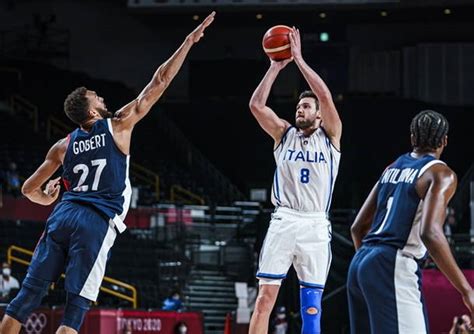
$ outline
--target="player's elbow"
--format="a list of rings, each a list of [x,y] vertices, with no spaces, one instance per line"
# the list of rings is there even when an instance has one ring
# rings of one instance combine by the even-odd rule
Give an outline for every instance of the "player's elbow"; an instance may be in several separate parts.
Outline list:
[[[21,191],[23,195],[27,197],[33,193],[34,189],[29,183],[28,181],[25,181],[23,185],[22,186]]]
[[[251,100],[249,104],[249,108],[252,113],[253,114],[257,114],[261,113],[264,107],[261,103],[259,103],[256,101]]]
[[[423,242],[428,249],[430,245],[431,245],[435,244],[441,241],[444,236],[443,232],[438,229],[432,228],[427,228],[422,230],[420,236]]]
[[[353,237],[359,235],[361,232],[361,226],[360,228],[359,224],[354,223],[350,228],[350,232]]]
[[[170,83],[172,79],[172,78],[167,72],[164,67],[161,66],[157,71],[154,76],[153,79],[153,86],[156,88],[163,88],[165,89]]]
[[[158,92],[162,92],[168,87],[170,82],[171,82],[171,79],[166,77],[166,75],[158,75],[153,79],[152,91]]]

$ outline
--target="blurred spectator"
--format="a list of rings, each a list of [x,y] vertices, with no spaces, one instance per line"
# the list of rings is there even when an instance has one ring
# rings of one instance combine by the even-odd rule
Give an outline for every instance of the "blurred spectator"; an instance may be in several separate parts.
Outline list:
[[[0,303],[7,303],[9,302],[11,298],[10,293],[11,295],[12,290],[18,290],[19,288],[19,283],[17,279],[12,276],[11,275],[11,268],[9,264],[5,262],[2,265],[2,272],[0,276]]]
[[[175,334],[184,334],[188,333],[188,328],[185,322],[180,322],[176,325],[175,330]]]
[[[12,162],[10,162],[8,170],[5,173],[5,180],[7,192],[8,192],[16,197],[18,197],[20,194],[21,183],[19,173],[18,175],[17,167],[16,163]]]
[[[288,322],[286,316],[286,308],[283,306],[279,306],[281,307],[277,307],[274,319],[272,321],[271,326],[272,330],[271,333],[276,334],[286,334],[288,329]]]
[[[448,242],[452,242],[452,235],[453,229],[456,225],[455,211],[454,208],[448,206],[447,211],[446,220],[444,226],[444,232]]]
[[[132,192],[131,199],[130,208],[137,208],[137,206],[139,199],[139,188],[134,186],[133,188],[132,186]]]
[[[174,291],[171,295],[171,296],[167,298],[163,301],[163,305],[162,308],[163,310],[176,311],[182,311],[184,310],[184,306],[181,300],[180,294],[178,291]]]
[[[449,334],[469,334],[474,333],[474,328],[472,325],[470,317],[467,315],[463,315],[460,317],[454,317],[453,322],[453,324],[449,332]]]

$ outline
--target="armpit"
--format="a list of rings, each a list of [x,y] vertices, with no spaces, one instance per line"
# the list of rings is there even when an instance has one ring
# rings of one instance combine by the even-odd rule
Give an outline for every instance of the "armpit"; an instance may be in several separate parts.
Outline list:
[[[115,112],[113,119],[114,118],[118,120],[122,120],[128,117],[136,107],[138,103],[138,98],[135,99],[119,110]]]

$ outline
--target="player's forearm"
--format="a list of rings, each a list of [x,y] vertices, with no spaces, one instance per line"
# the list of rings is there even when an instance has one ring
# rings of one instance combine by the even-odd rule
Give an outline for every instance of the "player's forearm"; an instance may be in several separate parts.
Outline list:
[[[51,197],[47,196],[40,188],[32,189],[28,189],[24,187],[23,186],[22,191],[23,195],[29,199],[31,201],[38,204],[46,206],[51,204]]]
[[[422,239],[430,254],[437,266],[454,286],[462,295],[466,295],[472,288],[457,264],[453,256],[448,243],[442,231],[440,230],[433,230],[422,233]]]
[[[261,108],[265,107],[271,90],[273,84],[279,72],[280,71],[271,65],[264,77],[254,92],[251,98],[250,102],[250,106],[252,110],[255,108]]]
[[[140,94],[138,98],[136,108],[131,108],[135,113],[136,117],[132,119],[131,124],[134,124],[147,115],[153,105],[157,102],[176,75],[181,67],[193,43],[191,39],[188,36],[181,45],[170,58],[161,65],[155,72],[152,79]],[[125,119],[126,116],[126,108],[123,108],[122,114]]]
[[[332,100],[331,92],[325,83],[319,75],[301,58],[295,60],[295,62],[311,89],[316,95],[318,99],[323,104],[325,101]]]
[[[168,86],[173,79],[181,68],[184,61],[191,48],[194,43],[188,36],[181,45],[168,60],[163,63],[156,71],[154,74],[152,81],[153,84],[159,86],[163,85]]]

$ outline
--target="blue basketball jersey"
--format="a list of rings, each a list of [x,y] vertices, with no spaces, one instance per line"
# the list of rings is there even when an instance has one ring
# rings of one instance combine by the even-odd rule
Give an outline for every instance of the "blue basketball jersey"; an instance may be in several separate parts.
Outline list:
[[[87,132],[79,128],[68,135],[68,145],[63,164],[63,172],[62,176],[66,189],[61,201],[69,201],[83,203],[91,206],[104,215],[113,220],[120,233],[127,228],[123,222],[129,207],[131,196],[131,185],[129,179],[129,156],[121,152],[114,142],[111,119],[104,119],[95,122],[91,130]]]
[[[422,257],[427,252],[420,238],[421,214],[421,200],[416,191],[416,183],[418,179],[428,168],[434,164],[443,162],[430,155],[426,155],[419,158],[413,158],[409,152],[401,156],[384,171],[378,182],[377,210],[372,225],[371,229],[363,241],[365,243],[373,243],[391,245],[397,248],[405,250],[416,258]]]

